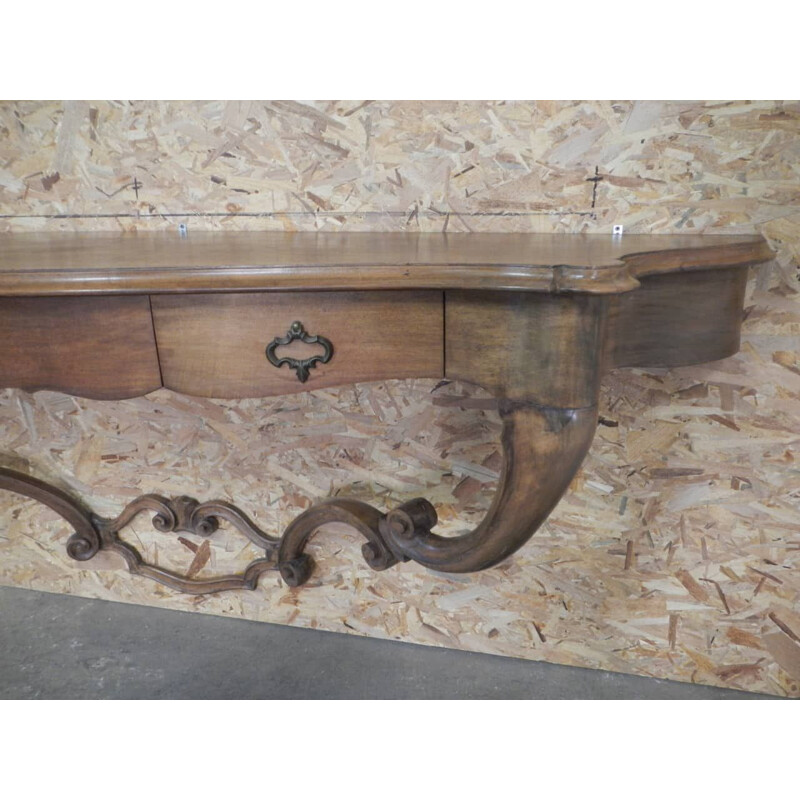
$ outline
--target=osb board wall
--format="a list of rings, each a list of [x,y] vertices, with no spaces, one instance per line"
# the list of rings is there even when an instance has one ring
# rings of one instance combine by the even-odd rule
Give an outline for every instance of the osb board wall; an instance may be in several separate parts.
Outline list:
[[[310,230],[520,230],[606,233],[618,222],[629,232],[762,232],[778,251],[775,262],[754,272],[748,291],[742,351],[724,362],[667,371],[618,370],[605,381],[601,424],[591,451],[571,490],[533,540],[504,565],[477,575],[445,577],[409,563],[375,574],[360,559],[358,538],[338,527],[323,531],[311,544],[319,565],[309,586],[291,591],[269,572],[256,591],[189,598],[128,575],[110,555],[78,566],[62,552],[69,531],[46,509],[8,495],[0,497],[0,581],[12,585],[320,628],[800,697],[800,469],[796,463],[800,436],[800,303],[797,270],[800,249],[800,102],[324,102],[170,102],[0,103],[0,230],[137,230],[169,227]],[[472,386],[399,380],[266,400],[210,401],[159,391],[145,398],[111,403],[7,390],[0,394],[0,461],[54,480],[109,516],[142,491],[234,499],[268,531],[277,531],[315,499],[342,492],[386,507],[421,493],[437,503],[445,530],[455,532],[477,522],[489,504],[497,475],[499,421]],[[141,517],[126,536],[160,564],[193,568],[201,576],[239,568],[254,555],[241,537],[225,530],[212,539],[208,562],[197,554],[198,539],[157,535]]]

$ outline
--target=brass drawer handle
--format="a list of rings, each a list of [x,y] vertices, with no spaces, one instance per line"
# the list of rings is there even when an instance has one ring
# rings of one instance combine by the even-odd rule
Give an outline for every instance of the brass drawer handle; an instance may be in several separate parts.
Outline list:
[[[333,354],[333,344],[326,338],[319,335],[309,335],[305,330],[301,322],[296,321],[291,324],[290,328],[284,337],[276,337],[268,345],[266,349],[266,357],[272,365],[279,368],[284,364],[288,364],[290,369],[294,369],[300,382],[305,383],[309,376],[309,370],[319,363],[325,364],[329,362]],[[306,359],[296,359],[288,357],[277,358],[276,349],[280,346],[289,344],[296,339],[308,344],[320,344],[323,348],[323,353]]]

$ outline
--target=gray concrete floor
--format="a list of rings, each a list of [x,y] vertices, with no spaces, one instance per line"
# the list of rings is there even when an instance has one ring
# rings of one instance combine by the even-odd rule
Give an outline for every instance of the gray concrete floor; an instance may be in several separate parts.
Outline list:
[[[541,663],[224,618],[0,587],[0,699],[144,699],[607,699],[756,699],[764,696],[707,687]]]

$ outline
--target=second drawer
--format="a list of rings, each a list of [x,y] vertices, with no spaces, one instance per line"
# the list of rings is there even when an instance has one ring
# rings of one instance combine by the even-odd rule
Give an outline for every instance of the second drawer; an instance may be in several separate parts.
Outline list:
[[[155,330],[164,386],[183,393],[205,397],[234,398],[278,395],[335,385],[399,378],[443,376],[443,293],[436,291],[386,291],[382,292],[292,292],[168,295],[151,296]],[[306,382],[299,381],[297,371],[284,364],[279,368],[267,361],[266,348],[273,339],[283,337],[297,320],[309,335],[320,335],[330,340],[333,350],[330,362],[310,368]],[[276,355],[302,359],[323,351],[323,347],[296,342],[277,348]]]

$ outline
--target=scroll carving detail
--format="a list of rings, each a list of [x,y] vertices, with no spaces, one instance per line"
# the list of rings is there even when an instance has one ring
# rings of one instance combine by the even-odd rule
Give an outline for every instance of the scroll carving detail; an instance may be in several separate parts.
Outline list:
[[[493,505],[478,527],[460,536],[444,537],[432,532],[438,521],[434,507],[424,498],[411,499],[385,514],[365,502],[347,498],[332,498],[315,505],[293,520],[280,538],[267,535],[238,507],[222,501],[201,503],[185,495],[171,500],[152,493],[133,500],[115,519],[99,517],[58,488],[30,476],[0,468],[0,487],[35,499],[55,510],[76,530],[67,542],[68,556],[80,561],[89,560],[100,550],[115,552],[124,559],[130,571],[180,591],[198,594],[235,589],[256,589],[260,575],[269,570],[278,570],[286,583],[293,587],[306,583],[313,569],[313,559],[304,551],[311,536],[325,524],[335,522],[348,525],[366,539],[361,552],[369,567],[380,571],[410,559],[439,572],[472,572],[492,566],[513,553],[529,539],[563,494],[576,472],[592,440],[596,421],[596,408],[566,409],[556,416],[553,409],[518,404],[501,408],[505,465]],[[204,579],[174,573],[146,561],[135,547],[119,538],[119,534],[138,514],[151,511],[153,526],[162,533],[190,532],[205,537],[212,536],[224,520],[266,553],[252,562],[240,574]]]

